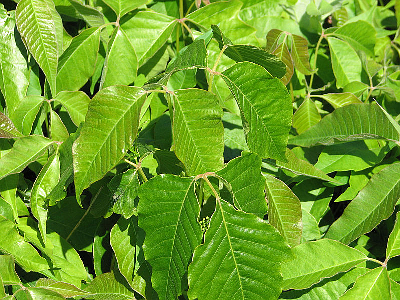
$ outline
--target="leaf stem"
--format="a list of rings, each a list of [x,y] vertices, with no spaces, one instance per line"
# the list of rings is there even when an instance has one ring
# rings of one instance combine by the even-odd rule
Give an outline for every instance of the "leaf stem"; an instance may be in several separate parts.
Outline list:
[[[213,81],[214,75],[216,71],[218,64],[224,52],[227,47],[227,45],[224,45],[219,54],[215,63],[213,67],[212,72],[210,72],[209,84],[208,91],[211,92],[212,90]]]
[[[313,68],[316,69],[318,54],[319,48],[321,43],[323,39],[327,37],[328,36],[324,34],[324,31],[322,31],[321,35],[317,43],[315,50],[315,55],[314,59]],[[311,75],[309,85],[310,88],[312,88],[313,81],[315,72],[314,71]]]
[[[208,180],[208,176],[212,175],[215,176],[215,173],[211,172],[206,172],[208,173],[201,174],[196,176],[195,180],[202,178],[208,185],[212,191],[215,196],[215,197],[218,201],[220,200],[220,196],[219,195],[212,185],[210,181]]]
[[[141,167],[141,163],[140,159],[138,164],[136,164],[126,159],[124,159],[125,162],[131,165],[136,168],[137,172],[138,171],[144,182],[147,182],[148,180],[144,172]]]
[[[378,260],[373,258],[367,257],[367,260],[374,262],[381,265],[381,266],[386,267],[386,263],[384,262],[382,262]]]

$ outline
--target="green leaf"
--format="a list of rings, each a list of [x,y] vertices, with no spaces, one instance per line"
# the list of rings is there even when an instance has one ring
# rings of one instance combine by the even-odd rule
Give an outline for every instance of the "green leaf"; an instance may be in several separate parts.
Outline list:
[[[309,241],[316,240],[320,239],[321,235],[321,233],[317,222],[314,216],[304,209],[302,209],[302,235],[301,242],[303,243]]]
[[[63,91],[75,91],[80,89],[94,73],[100,42],[100,38],[101,28],[90,28],[83,31],[77,36],[73,38],[71,43],[61,56],[59,59],[57,77],[57,93]]]
[[[345,42],[333,37],[329,37],[328,42],[331,55],[331,59],[333,71],[336,78],[336,87],[341,88],[353,81],[361,81],[362,64],[355,50]]]
[[[282,43],[271,53],[277,56],[285,65],[286,67],[286,71],[285,75],[281,78],[282,84],[287,85],[290,81],[294,73],[294,67],[292,58],[286,43]]]
[[[277,78],[273,78],[265,69],[260,66],[247,62],[238,63],[223,72],[223,78],[234,96],[241,110],[244,131],[246,135],[246,139],[250,150],[263,158],[269,157],[286,161],[285,153],[292,116],[292,106],[290,97],[286,88]]]
[[[0,16],[0,22],[3,26],[0,26],[0,89],[4,97],[9,116],[12,114],[20,102],[25,97],[29,83],[29,73],[27,64],[26,51],[19,36],[14,34],[15,26],[15,15],[12,13],[6,14],[4,16]]]
[[[387,245],[386,254],[386,258],[389,259],[396,256],[400,255],[400,224],[399,220],[400,216],[400,213],[396,213],[396,220],[395,225],[389,237]]]
[[[285,183],[272,176],[265,175],[268,206],[268,220],[270,224],[277,228],[279,232],[286,240],[291,247],[300,244],[302,233],[302,213],[300,201]]]
[[[276,77],[281,78],[285,75],[286,69],[285,65],[278,57],[274,55],[269,53],[262,49],[254,46],[248,45],[233,45],[231,41],[224,36],[219,27],[215,25],[211,25],[213,32],[214,38],[218,41],[221,51],[225,46],[224,54],[230,58],[237,62],[249,61],[259,65],[263,67],[272,75]]]
[[[50,108],[50,135],[52,140],[59,142],[63,142],[69,137],[69,133],[63,122],[60,117],[55,111]]]
[[[52,93],[56,95],[56,79],[59,54],[62,52],[62,21],[55,8],[53,1],[47,0],[21,0],[18,4],[16,11],[16,21],[18,29],[25,42],[30,52],[45,74],[50,86]]]
[[[70,4],[75,8],[76,14],[90,26],[93,27],[99,27],[103,25],[104,23],[104,15],[99,11],[93,7],[86,5],[82,4],[79,0],[68,0]]]
[[[176,156],[182,161],[185,166],[188,175],[195,175],[218,170],[223,167],[223,152],[224,148],[223,139],[222,110],[215,96],[210,92],[198,89],[187,89],[174,91],[173,102],[174,109],[172,130],[173,132],[173,138]]]
[[[63,296],[56,292],[42,288],[31,287],[27,287],[25,291],[25,296],[28,295],[29,295],[30,298],[27,299],[37,300],[41,299],[56,300],[61,300],[65,299]],[[19,298],[21,295],[17,297]]]
[[[127,85],[132,84],[136,77],[137,71],[137,58],[133,47],[125,33],[120,27],[116,27],[108,44],[108,51],[102,74],[101,85],[102,88],[118,84],[123,85]]]
[[[21,280],[20,279],[15,271],[14,261],[11,255],[0,255],[0,278],[1,278],[4,285],[18,285],[22,284]]]
[[[0,179],[7,175],[21,172],[27,165],[38,158],[53,142],[50,140],[41,136],[29,136],[22,138],[18,139],[14,144],[10,152],[0,158]]]
[[[16,128],[25,135],[29,135],[31,133],[33,124],[40,109],[45,100],[45,98],[41,96],[31,95],[33,96],[28,96],[23,99],[15,110],[12,116]]]
[[[40,172],[33,185],[31,195],[30,201],[32,213],[34,217],[38,220],[40,232],[44,243],[46,243],[46,233],[47,211],[47,198],[50,193],[57,184],[59,180],[60,176],[60,165],[59,156],[56,152],[55,154],[51,156]]]
[[[283,289],[305,289],[325,278],[330,277],[340,272],[347,271],[361,262],[366,260],[367,256],[361,252],[336,241],[327,239],[322,239],[317,241],[304,243],[292,248],[295,259],[285,263],[282,265],[283,285]]]
[[[293,116],[293,126],[296,130],[298,134],[300,134],[304,132],[316,124],[321,120],[321,117],[315,104],[311,99],[307,97],[296,111],[294,115]]]
[[[255,299],[277,299],[281,291],[282,277],[280,271],[281,263],[290,257],[291,252],[281,236],[277,232],[274,227],[254,215],[235,210],[232,206],[223,200],[218,199],[215,211],[211,219],[210,226],[205,235],[205,240],[203,244],[196,248],[188,273],[189,285],[188,295],[190,299]]]
[[[14,125],[12,121],[4,114],[1,111],[0,113],[0,138],[12,138],[23,137],[23,134],[20,133]]]
[[[351,174],[349,180],[349,185],[350,185],[339,197],[335,199],[335,202],[347,201],[352,200],[356,197],[360,190],[368,183],[369,179],[368,174],[367,176],[368,170],[362,170],[364,171],[357,172],[351,171]]]
[[[19,215],[28,215],[29,213],[25,205],[19,197],[17,197],[16,193],[19,180],[19,174],[13,174],[6,177],[0,180],[0,194],[3,199],[11,206],[13,212],[14,220],[18,220],[17,219]]]
[[[196,222],[199,215],[199,204],[194,192],[193,179],[189,178],[182,178],[171,175],[165,175],[163,176],[157,176],[140,186],[139,191],[139,195],[140,199],[138,208],[139,218],[139,226],[145,230],[146,234],[143,248],[146,260],[149,262],[152,268],[152,283],[153,287],[157,292],[160,299],[176,299],[182,292],[181,279],[185,273],[195,247],[201,243],[201,232],[200,225]]]
[[[137,222],[137,216],[133,216],[127,220],[121,216],[116,225],[112,228],[110,236],[110,243],[114,251],[118,264],[119,269],[121,273],[126,279],[131,285],[134,278],[137,274],[140,265],[144,260],[143,253],[141,249],[145,234],[143,230],[138,227]]]
[[[356,281],[353,287],[340,297],[339,300],[354,299],[364,299],[368,300],[381,299],[391,299],[390,288],[390,283],[388,273],[386,267],[378,267],[359,277]]]
[[[302,146],[307,147],[320,143],[326,145],[334,143],[335,140],[342,141],[350,141],[360,139],[385,139],[395,141],[400,141],[400,132],[397,128],[396,124],[391,122],[386,115],[384,110],[375,103],[369,104],[352,104],[338,108],[324,118],[317,124],[305,132],[290,139],[289,143]]]
[[[368,183],[350,203],[345,209],[341,217],[334,222],[329,229],[326,235],[327,238],[335,239],[347,244],[376,227],[381,221],[387,218],[392,214],[397,201],[400,196],[400,163],[394,163],[383,169],[379,172],[373,175]]]
[[[4,253],[12,255],[16,262],[27,272],[33,271],[38,272],[43,270],[47,270],[49,267],[45,259],[39,255],[33,246],[26,242],[25,242],[23,237],[19,233],[16,228],[16,226],[13,222],[6,219],[0,215],[0,230],[2,233],[0,236],[0,250]]]
[[[54,99],[60,102],[65,108],[68,112],[73,122],[77,126],[85,120],[86,112],[87,114],[90,99],[85,92],[79,91],[72,92],[66,91],[61,91]]]
[[[319,95],[317,96],[327,101],[329,103],[336,109],[336,108],[345,106],[349,104],[358,103],[362,103],[362,101],[357,98],[353,93],[345,92],[347,93],[331,93]]]
[[[120,161],[128,149],[133,143],[138,131],[139,118],[140,110],[146,98],[143,90],[135,87],[121,86],[114,86],[102,90],[97,93],[90,103],[87,115],[79,137],[74,143],[73,152],[76,195],[78,199],[84,188],[85,189],[92,183],[100,179]]]
[[[331,34],[345,41],[351,45],[356,51],[360,50],[365,52],[369,56],[374,56],[374,49],[376,41],[376,31],[374,27],[369,23],[363,20],[359,20],[355,22],[350,22],[340,27]]]
[[[228,189],[230,193],[232,193],[234,201],[233,202],[238,209],[248,213],[252,213],[261,218],[266,214],[267,208],[267,203],[266,203],[264,190],[265,186],[265,180],[261,174],[261,160],[257,155],[250,153],[242,153],[242,156],[229,161],[225,168],[217,172],[217,175],[223,178],[225,184],[228,184]],[[230,199],[227,197],[221,196],[225,199]]]
[[[151,58],[166,42],[174,30],[177,23],[175,18],[165,15],[150,11],[140,11],[128,20],[124,22],[121,22],[121,28],[124,30],[136,52],[139,66],[143,65],[147,59]]]
[[[137,171],[132,169],[130,169],[125,172],[114,176],[112,180],[108,183],[108,187],[110,191],[113,195],[113,201],[115,202],[113,207],[113,211],[118,214],[122,214],[126,219],[130,218],[133,214],[137,214],[135,202],[137,195],[137,190],[139,186],[139,181]]]
[[[305,75],[310,75],[315,72],[311,67],[309,63],[308,47],[308,43],[306,39],[300,36],[293,34],[292,37],[292,55],[295,68],[300,72]]]
[[[104,0],[104,4],[105,3],[110,7],[111,7],[118,17],[121,17],[127,13],[147,3],[149,1],[145,0]]]
[[[47,289],[58,293],[64,297],[68,298],[75,297],[79,297],[79,296],[83,297],[89,294],[89,293],[82,290],[71,284],[63,282],[59,282],[46,278],[40,278],[36,283],[36,287],[39,287]]]

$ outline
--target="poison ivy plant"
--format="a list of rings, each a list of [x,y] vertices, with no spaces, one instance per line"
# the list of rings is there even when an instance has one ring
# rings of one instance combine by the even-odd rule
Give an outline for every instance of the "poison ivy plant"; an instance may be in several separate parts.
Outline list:
[[[399,107],[400,1],[350,0],[346,1],[268,0],[229,1],[101,0],[13,0],[0,5],[0,231],[0,299],[147,299],[151,300],[240,299],[400,299],[400,223],[398,215],[400,194],[400,111]]]

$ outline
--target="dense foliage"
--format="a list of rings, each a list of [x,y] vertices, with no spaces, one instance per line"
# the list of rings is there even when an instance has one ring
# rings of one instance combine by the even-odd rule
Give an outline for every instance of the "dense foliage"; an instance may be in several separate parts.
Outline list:
[[[5,299],[229,299],[400,299],[400,223],[396,218],[400,193],[400,65],[400,1],[348,0],[248,0],[242,1],[156,0],[21,0],[0,5],[0,298]]]

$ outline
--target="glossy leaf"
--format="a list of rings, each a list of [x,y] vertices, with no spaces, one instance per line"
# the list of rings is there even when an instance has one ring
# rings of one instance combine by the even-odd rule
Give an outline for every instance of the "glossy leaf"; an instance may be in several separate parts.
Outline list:
[[[285,161],[285,151],[291,122],[292,108],[291,100],[286,88],[277,78],[273,78],[264,68],[249,62],[235,64],[235,65],[223,72],[223,78],[234,96],[241,110],[242,114],[243,126],[249,148],[261,157],[266,158],[268,157]]]
[[[118,300],[123,300],[128,299],[133,300],[135,299],[133,291],[129,285],[125,282],[123,277],[114,273],[115,272],[104,273],[96,277],[84,290],[92,295],[85,296],[88,298],[93,298],[97,300],[105,300],[109,299]]]
[[[209,92],[198,89],[187,89],[174,91],[173,102],[174,109],[172,129],[173,133],[174,149],[176,155],[183,163],[189,176],[218,170],[223,167],[223,138],[222,111],[215,96]]]
[[[29,82],[29,74],[26,56],[26,51],[19,36],[14,34],[15,26],[15,15],[10,13],[10,14],[5,13],[5,15],[0,17],[0,43],[0,89],[4,97],[9,115],[10,117],[20,102],[25,97]]]
[[[272,226],[254,215],[235,210],[232,206],[223,200],[218,199],[215,211],[211,219],[210,226],[205,235],[205,240],[203,244],[196,248],[188,273],[189,285],[188,295],[190,299],[255,299],[276,299],[281,292],[281,285],[282,279],[280,271],[280,266],[282,262],[290,257],[290,251],[283,239]]]
[[[302,233],[302,214],[300,201],[285,183],[274,177],[267,175],[266,177],[265,175],[268,206],[268,220],[270,224],[277,228],[279,232],[286,240],[291,247],[300,244]]]
[[[293,116],[293,126],[296,130],[298,134],[300,134],[304,132],[316,124],[321,120],[321,117],[315,104],[310,98],[306,98],[297,110]]]
[[[114,86],[100,91],[95,96],[90,103],[87,115],[79,137],[74,143],[73,151],[75,182],[76,194],[78,198],[82,191],[92,183],[100,179],[120,161],[136,137],[138,129],[140,110],[145,100],[145,96],[144,91],[139,88],[123,86]]]
[[[242,153],[242,156],[232,160],[225,166],[225,168],[217,172],[217,175],[224,179],[224,183],[228,185],[229,192],[232,193],[234,201],[233,202],[238,209],[248,213],[252,213],[261,218],[266,214],[267,208],[267,204],[265,200],[264,188],[265,186],[265,180],[261,174],[261,160],[257,155],[249,153]],[[229,199],[227,196],[225,199]]]
[[[296,69],[302,73],[306,75],[311,75],[314,71],[311,67],[309,62],[308,47],[308,43],[306,39],[300,36],[293,34],[292,36],[291,34],[292,40],[292,55],[294,64]]]
[[[335,140],[342,141],[350,141],[360,139],[384,139],[396,141],[400,140],[400,132],[397,127],[386,115],[383,109],[374,103],[369,104],[351,104],[337,109],[332,113],[323,118],[320,122],[305,132],[290,139],[289,143],[307,147],[320,143],[325,145],[332,144]]]
[[[89,293],[82,290],[71,284],[63,282],[59,282],[46,278],[40,278],[36,283],[36,287],[39,287],[56,292],[64,297],[68,298],[73,297],[79,297],[79,296],[83,297],[89,294]]]
[[[62,21],[55,8],[53,1],[45,0],[21,0],[18,4],[16,12],[16,21],[18,29],[26,44],[30,52],[45,74],[53,93],[56,94],[56,79],[59,53],[62,51]]]
[[[147,0],[105,0],[104,2],[114,10],[118,17],[121,17],[127,13],[137,8],[142,5],[147,3]]]
[[[349,93],[348,92],[344,93],[332,93],[324,94],[317,96],[327,101],[328,102],[336,109],[336,108],[345,106],[349,104],[358,103],[362,103],[353,93]]]
[[[45,100],[45,98],[41,96],[27,96],[20,102],[18,106],[15,110],[13,114],[14,123],[17,129],[25,135],[29,135],[31,133],[33,124],[40,109]]]
[[[0,158],[0,179],[7,175],[16,173],[20,172],[30,163],[38,158],[53,142],[50,140],[41,136],[30,136],[18,139],[14,144],[10,152]]]
[[[139,216],[139,226],[145,230],[146,234],[143,248],[146,259],[152,267],[152,283],[154,288],[157,292],[160,299],[174,299],[181,294],[182,289],[181,282],[182,277],[186,272],[190,259],[195,248],[201,242],[201,234],[200,225],[196,222],[199,215],[199,206],[194,191],[193,180],[190,178],[182,178],[171,175],[155,177],[141,186],[139,190],[139,195],[140,199],[138,208]]]
[[[11,255],[0,255],[0,277],[4,285],[17,285],[22,284],[22,283],[19,277],[15,271],[14,261]]]
[[[369,182],[350,203],[345,209],[341,217],[334,222],[329,229],[326,235],[327,238],[335,239],[347,244],[354,240],[363,234],[369,232],[383,220],[387,218],[392,214],[396,203],[400,196],[400,164],[395,162],[372,176]]]
[[[14,125],[12,121],[4,114],[0,112],[0,138],[14,138],[21,137],[24,135],[20,133]]]
[[[32,213],[34,217],[38,220],[40,232],[44,243],[46,243],[46,233],[47,211],[47,205],[48,207],[47,198],[52,190],[57,184],[59,180],[60,174],[60,163],[58,153],[51,156],[40,172],[32,188],[31,196],[30,201]]]
[[[31,299],[33,300],[40,299],[57,300],[61,300],[65,299],[64,297],[56,292],[42,288],[33,287],[29,287],[25,290],[23,290],[25,293],[25,297],[27,297],[27,299]],[[18,298],[22,296],[20,295],[19,294]]]
[[[2,233],[0,236],[0,250],[4,253],[10,254],[15,260],[26,272],[33,271],[38,272],[43,270],[47,270],[49,267],[45,259],[39,255],[35,248],[31,245],[29,243],[25,242],[23,237],[19,233],[16,228],[16,226],[13,222],[6,219],[0,215],[0,229]]]
[[[57,93],[64,91],[75,91],[80,89],[94,73],[100,42],[100,38],[101,28],[90,28],[83,31],[76,37],[74,37],[71,43],[61,56],[58,63],[57,80]]]
[[[386,251],[386,255],[387,259],[400,255],[400,225],[399,218],[400,214],[398,212],[396,215],[396,222],[394,227],[389,237]]]
[[[322,239],[317,241],[304,243],[292,248],[295,259],[287,262],[282,265],[283,285],[283,289],[302,289],[307,288],[325,278],[330,277],[340,272],[347,271],[358,264],[367,259],[367,256],[361,252],[336,241],[328,239]]]
[[[378,267],[359,277],[356,281],[353,287],[340,297],[339,300],[354,299],[367,299],[371,300],[376,299],[391,299],[390,290],[390,283],[387,269],[384,267]]]
[[[62,142],[63,142],[69,137],[69,133],[62,120],[60,117],[54,110],[50,109],[50,131],[51,139],[55,141]]]
[[[65,91],[61,91],[54,99],[60,102],[66,109],[75,125],[77,126],[84,121],[89,106],[90,98],[85,93],[81,91],[71,92]]]

